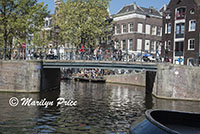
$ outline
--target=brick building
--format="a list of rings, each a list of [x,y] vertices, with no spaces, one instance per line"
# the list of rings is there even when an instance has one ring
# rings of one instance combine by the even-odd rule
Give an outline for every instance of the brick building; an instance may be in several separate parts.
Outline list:
[[[171,0],[167,7],[166,11],[163,14],[163,32],[162,41],[163,39],[162,55],[166,57],[171,62],[175,64],[181,64],[190,65],[199,64],[200,43],[199,42],[200,35],[199,31],[200,27],[199,23],[200,19],[200,0]]]
[[[161,50],[161,46],[162,26],[162,17],[161,13],[152,7],[148,8],[141,7],[133,3],[134,4],[124,6],[117,14],[112,15],[114,24],[114,34],[112,38],[113,42],[114,40],[114,45],[116,49],[122,49],[123,52],[128,52],[129,54],[133,53],[135,54],[147,52],[152,54],[156,54],[156,52],[160,52]]]

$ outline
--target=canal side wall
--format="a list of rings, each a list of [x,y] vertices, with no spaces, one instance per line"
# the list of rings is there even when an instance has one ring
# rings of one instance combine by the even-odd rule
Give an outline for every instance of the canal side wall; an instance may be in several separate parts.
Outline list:
[[[4,61],[0,60],[0,91],[13,92],[40,92],[41,76],[41,62],[39,61]]]
[[[200,68],[198,67],[185,66],[168,64],[161,64],[159,65],[158,66],[157,74],[156,76],[153,91],[153,95],[159,98],[168,99],[187,100],[189,100],[200,101]]]
[[[6,61],[0,60],[0,92],[40,92],[46,90],[56,89],[60,87],[60,69],[52,69],[42,68],[42,61]]]
[[[105,76],[106,80],[106,82],[111,83],[125,84],[129,84],[139,86],[144,86],[145,88],[146,84],[146,73],[144,72],[132,72],[131,74],[127,74],[115,75],[111,75]]]

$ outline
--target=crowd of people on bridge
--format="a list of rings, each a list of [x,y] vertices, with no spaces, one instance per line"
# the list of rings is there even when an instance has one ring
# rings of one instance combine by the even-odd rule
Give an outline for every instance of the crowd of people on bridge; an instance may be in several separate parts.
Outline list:
[[[111,61],[115,60],[116,61],[137,61],[138,59],[142,60],[142,57],[144,61],[148,61],[148,56],[151,54],[146,54],[140,55],[136,53],[130,53],[127,51],[122,51],[121,47],[117,49],[113,48],[106,48],[102,46],[99,45],[95,48],[87,48],[82,44],[79,49],[78,47],[75,48],[66,48],[62,45],[57,47],[53,47],[53,45],[49,45],[48,47],[44,48],[28,48],[27,50],[23,48],[13,50],[12,57],[14,59],[27,59],[31,60],[36,59],[45,59],[64,60],[97,60],[101,61],[102,60]],[[161,56],[157,56],[155,57],[159,57]]]

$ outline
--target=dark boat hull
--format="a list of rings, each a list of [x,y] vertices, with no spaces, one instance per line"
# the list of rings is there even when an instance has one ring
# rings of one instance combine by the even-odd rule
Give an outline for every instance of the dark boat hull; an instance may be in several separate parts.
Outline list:
[[[146,117],[147,118],[135,125],[131,125],[133,126],[130,128],[130,134],[200,134],[200,114],[194,113],[190,113],[174,111],[156,110],[147,110],[145,114]]]
[[[102,82],[103,83],[107,81],[104,79],[99,79],[87,78],[77,77],[72,78],[76,81],[80,81],[93,82]]]
[[[143,121],[136,125],[131,127],[130,130],[130,134],[170,134],[168,133],[167,133],[163,130],[158,128],[158,127],[154,125],[146,119],[143,120]]]

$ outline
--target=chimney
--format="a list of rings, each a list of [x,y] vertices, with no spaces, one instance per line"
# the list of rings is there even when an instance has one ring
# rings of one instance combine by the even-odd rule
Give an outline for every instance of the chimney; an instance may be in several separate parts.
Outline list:
[[[167,8],[167,4],[164,4],[164,10],[165,12]]]
[[[134,10],[138,9],[137,8],[137,5],[135,1],[133,5],[134,6]]]

